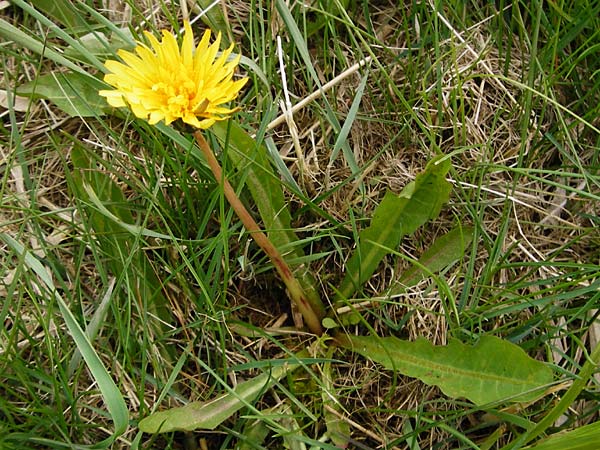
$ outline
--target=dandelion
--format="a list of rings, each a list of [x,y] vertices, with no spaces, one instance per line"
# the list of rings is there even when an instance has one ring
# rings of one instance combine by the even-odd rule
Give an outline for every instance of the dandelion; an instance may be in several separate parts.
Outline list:
[[[151,46],[141,43],[131,52],[121,50],[117,53],[123,62],[109,60],[104,64],[110,72],[103,78],[115,90],[100,90],[100,95],[106,97],[109,104],[115,107],[130,107],[134,114],[152,124],[164,121],[167,125],[179,119],[196,128],[194,136],[216,180],[222,183],[223,193],[249,233],[270,258],[285,284],[293,301],[303,316],[310,330],[319,336],[324,332],[320,321],[324,314],[324,308],[320,299],[308,296],[279,251],[260,228],[238,197],[235,191],[223,173],[220,165],[202,132],[217,121],[225,119],[238,108],[230,109],[223,105],[235,99],[246,82],[247,77],[234,81],[233,76],[240,59],[239,55],[231,61],[227,60],[232,51],[232,45],[217,57],[220,41],[220,33],[214,43],[210,44],[210,30],[205,32],[198,46],[194,47],[193,35],[190,24],[186,22],[184,26],[185,31],[181,47],[177,43],[175,36],[166,31],[162,32],[163,38],[160,42],[149,33],[145,33]]]
[[[189,23],[185,22],[184,27],[185,31],[181,47],[177,43],[175,35],[163,30],[162,42],[148,32],[144,32],[151,46],[141,43],[131,52],[121,50],[117,53],[123,62],[109,60],[104,64],[110,72],[103,79],[115,89],[100,91],[100,95],[106,97],[109,104],[115,107],[129,106],[136,116],[154,124],[164,120],[167,125],[179,119],[197,129],[207,129],[217,121],[225,119],[238,108],[230,109],[223,105],[235,99],[248,79],[244,78],[234,81],[233,76],[240,59],[240,55],[228,62],[227,60],[233,49],[233,45],[217,56],[221,37],[220,32],[214,42],[210,45],[210,30],[206,31],[197,47],[194,47],[193,33]]]

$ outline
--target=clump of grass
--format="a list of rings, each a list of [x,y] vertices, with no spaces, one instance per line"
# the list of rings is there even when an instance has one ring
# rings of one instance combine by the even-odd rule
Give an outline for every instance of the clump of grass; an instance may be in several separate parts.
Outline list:
[[[445,344],[451,337],[465,340],[492,330],[552,364],[568,379],[580,371],[590,350],[597,345],[598,285],[598,71],[598,7],[592,2],[562,6],[503,2],[476,7],[458,2],[396,5],[391,2],[318,2],[290,7],[298,33],[271,2],[225,3],[221,15],[214,8],[208,20],[231,31],[230,36],[254,65],[247,68],[252,81],[243,98],[239,122],[268,147],[292,208],[294,229],[306,242],[307,263],[318,275],[324,297],[330,302],[358,230],[364,227],[387,189],[399,192],[436,153],[453,154],[451,205],[436,221],[402,243],[401,253],[416,259],[436,237],[460,223],[474,224],[474,241],[461,263],[441,274],[452,295],[453,305],[433,283],[425,281],[403,293],[391,295],[399,274],[410,265],[404,258],[387,258],[357,297],[370,302],[361,310],[369,325],[381,333]],[[19,87],[62,68],[54,61],[38,56],[16,39],[2,44],[2,88],[7,94],[2,123],[1,233],[30,247],[79,323],[87,329],[99,358],[111,371],[134,419],[146,416],[161,398],[161,408],[208,397],[222,390],[222,383],[239,381],[238,367],[258,369],[258,361],[287,357],[286,349],[301,348],[305,336],[292,330],[294,314],[267,260],[244,232],[206,166],[187,151],[190,142],[176,142],[130,116],[69,118],[47,100],[28,102],[14,96]],[[98,443],[110,435],[111,424],[90,372],[80,363],[54,297],[18,253],[3,241],[1,272],[0,343],[0,435],[8,448],[29,445],[52,448]],[[467,403],[446,399],[435,388],[385,372],[366,360],[347,353],[347,361],[333,365],[337,388],[356,447],[417,448],[499,448],[553,409],[553,399],[547,398],[522,411],[490,409],[486,416]],[[113,31],[87,9],[48,11],[53,27],[11,4],[4,19],[52,47],[63,29],[79,43],[90,30]],[[242,421],[231,421],[217,432],[199,436],[176,434],[150,438],[130,426],[117,445],[172,448],[199,441],[208,448],[230,448],[247,434]],[[122,2],[135,36],[141,28],[169,28],[187,12],[173,5],[152,10],[142,2]],[[596,378],[548,431],[571,430],[598,421]],[[78,190],[78,176],[102,184],[106,208],[143,230],[160,230],[162,238],[106,225],[93,199]],[[290,104],[296,104],[365,57],[369,61],[280,124],[270,125]],[[315,377],[286,389],[287,401],[298,406],[311,397]],[[276,392],[264,397],[250,415],[282,403]],[[315,413],[314,399],[295,411],[298,424]],[[244,197],[245,174],[224,166]],[[237,326],[245,322],[267,331],[258,337]],[[359,110],[351,109],[366,76]],[[115,10],[100,11],[116,23],[120,20]],[[323,430],[309,429],[306,434],[316,439]],[[92,333],[93,317],[101,324]]]

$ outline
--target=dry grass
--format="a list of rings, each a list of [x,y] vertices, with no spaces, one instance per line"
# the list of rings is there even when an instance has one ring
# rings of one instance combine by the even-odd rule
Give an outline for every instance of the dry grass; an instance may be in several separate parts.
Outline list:
[[[585,297],[551,307],[524,307],[511,314],[485,316],[502,305],[519,304],[518,295],[530,302],[566,290],[575,264],[598,265],[597,203],[598,185],[592,168],[597,166],[597,135],[553,104],[536,98],[526,106],[523,87],[507,80],[525,80],[532,56],[524,44],[508,50],[498,46],[497,17],[486,16],[466,28],[438,13],[440,36],[436,45],[417,45],[420,39],[435,39],[428,23],[436,14],[426,3],[416,11],[388,2],[369,2],[369,18],[355,11],[358,27],[370,22],[375,34],[369,49],[373,61],[369,64],[367,90],[347,141],[361,172],[355,176],[343,153],[329,161],[337,133],[325,114],[326,104],[320,97],[267,133],[307,198],[320,200],[318,205],[340,224],[332,224],[293,193],[287,192],[292,209],[298,212],[293,223],[303,236],[316,237],[311,250],[328,254],[311,265],[328,297],[344,272],[344,265],[352,246],[352,224],[363,225],[388,189],[398,193],[424,166],[435,153],[453,154],[453,197],[438,219],[403,242],[400,252],[416,259],[436,238],[459,223],[476,225],[480,242],[443,276],[457,300],[464,301],[459,322],[436,284],[428,280],[393,298],[386,295],[409,262],[389,257],[365,287],[360,300],[371,299],[363,314],[376,333],[414,339],[422,336],[435,343],[493,330],[519,341],[523,338],[540,345],[529,349],[534,353],[551,349],[553,363],[572,373],[584,357],[569,350],[576,336],[587,350],[598,343]],[[208,308],[201,301],[204,280],[165,242],[144,249],[163,285],[175,317],[163,337],[144,325],[143,308],[130,312],[127,329],[136,351],[144,348],[154,356],[128,355],[117,329],[99,337],[101,356],[119,380],[131,412],[143,414],[156,403],[162,389],[152,380],[140,385],[138,372],[153,371],[155,379],[165,382],[174,361],[162,361],[165,342],[177,356],[184,348],[192,353],[173,385],[178,393],[160,407],[211,397],[215,385],[206,369],[193,361],[202,360],[215,369],[285,356],[279,345],[300,349],[307,337],[293,332],[276,340],[241,336],[228,324],[238,319],[275,333],[290,332],[293,313],[275,276],[264,270],[264,258],[240,235],[234,218],[223,223],[218,215],[207,221],[208,245],[218,245],[214,234],[225,229],[229,247],[216,264],[212,277],[220,273],[218,266],[228,267],[230,278],[212,290],[225,295]],[[157,179],[147,178],[164,170],[165,164],[140,133],[145,131],[118,120],[107,122],[117,135],[126,135],[127,148],[119,148],[97,122],[68,118],[47,101],[36,101],[10,119],[7,109],[2,110],[3,129],[0,231],[28,244],[40,260],[49,261],[65,273],[63,289],[82,318],[92,311],[115,274],[97,267],[102,258],[81,215],[81,204],[68,187],[73,139],[101,155],[112,176],[132,203],[140,200],[135,187],[152,192]],[[420,448],[455,449],[459,443],[439,423],[445,423],[481,444],[496,428],[463,404],[443,398],[439,391],[412,379],[390,374],[365,359],[345,353],[346,363],[335,365],[336,383],[357,448],[407,448],[406,434],[414,428]],[[34,285],[20,282],[25,270],[3,245],[0,297],[17,299],[2,306],[5,330],[0,337],[2,369],[18,380],[18,369],[10,369],[8,354],[48,375],[68,355],[69,342],[62,324],[56,321],[53,308],[41,301]],[[85,370],[78,370],[73,394],[82,396],[72,406],[64,404],[64,423],[79,423],[83,428],[70,438],[92,443],[110,426],[101,414],[102,402]],[[341,41],[353,29],[332,21],[326,27],[339,27],[339,53],[325,54],[318,34],[308,40],[321,83],[325,83],[362,58],[353,40]],[[2,87],[19,85],[57,67],[16,46],[4,46]],[[151,2],[136,2],[134,10],[123,2],[108,1],[104,11],[112,22],[141,25],[145,17],[158,29],[169,28],[169,19]],[[365,68],[361,68],[324,94],[341,124],[346,119]],[[188,167],[183,180],[161,179],[161,208],[187,205],[181,183],[191,186],[208,178]],[[285,86],[296,105],[316,90],[303,67],[294,60]],[[243,45],[251,12],[245,2],[232,2],[225,7],[234,38]],[[7,401],[25,408],[24,399],[40,394],[25,387],[0,388]],[[595,406],[582,399],[574,407],[579,425],[598,419]],[[287,35],[286,25],[271,11],[265,38]],[[245,100],[250,111],[270,95],[251,87]],[[569,86],[548,86],[568,109]],[[202,435],[210,449],[222,444],[224,434]],[[591,270],[572,286],[589,286],[595,278]],[[166,439],[147,444],[155,447],[182,448]],[[283,98],[283,81],[273,79],[273,94]],[[547,86],[549,76],[540,70],[534,86]],[[240,268],[235,261],[242,254],[253,264],[249,269]],[[162,218],[152,210],[150,219],[155,227],[163,226]],[[118,445],[128,447],[135,434],[133,429]],[[257,109],[254,123],[245,124],[255,130],[263,118]],[[11,9],[7,21],[25,20]],[[266,396],[262,406],[272,406],[278,399]],[[202,240],[190,226],[186,238]],[[147,174],[136,173],[140,164],[149,168]],[[20,141],[10,136],[11,128],[19,131]],[[361,333],[363,327],[348,328],[349,333]],[[42,399],[56,398],[57,392],[46,393]],[[538,321],[523,331],[518,325]],[[229,372],[231,384],[237,381],[235,372]],[[90,424],[97,432],[82,431]]]

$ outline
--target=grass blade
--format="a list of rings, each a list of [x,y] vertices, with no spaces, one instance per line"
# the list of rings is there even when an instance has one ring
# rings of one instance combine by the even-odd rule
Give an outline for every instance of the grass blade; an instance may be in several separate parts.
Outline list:
[[[127,429],[129,418],[128,410],[122,395],[82,329],[55,287],[52,279],[40,261],[20,243],[5,233],[0,233],[0,238],[16,253],[23,258],[26,266],[35,273],[48,290],[55,298],[68,330],[97,384],[114,424],[114,431],[112,435],[97,446],[102,447],[107,447]]]
[[[224,123],[217,122],[211,129],[223,145],[227,144],[227,154],[238,171],[245,173],[245,181],[262,218],[267,235],[292,269],[296,278],[301,285],[313,310],[321,317],[325,315],[325,309],[319,295],[314,277],[304,265],[292,264],[292,260],[301,260],[305,256],[298,239],[291,226],[291,215],[283,193],[281,182],[275,174],[268,157],[268,153],[265,147],[256,143],[239,125],[234,122]]]
[[[598,446],[598,436],[600,436],[600,422],[595,422],[570,431],[553,435],[536,445],[526,448],[529,450],[561,450],[565,449],[574,450],[595,450]]]

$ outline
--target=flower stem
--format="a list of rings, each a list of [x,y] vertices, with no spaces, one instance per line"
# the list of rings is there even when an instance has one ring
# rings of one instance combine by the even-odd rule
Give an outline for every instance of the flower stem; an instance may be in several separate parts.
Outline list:
[[[207,160],[208,164],[216,179],[222,183],[224,194],[236,214],[250,235],[271,260],[286,286],[290,297],[302,315],[306,324],[311,332],[320,336],[323,332],[318,314],[312,308],[302,287],[296,278],[278,250],[260,228],[238,197],[228,180],[224,175],[220,165],[201,131],[195,131],[194,137]]]

